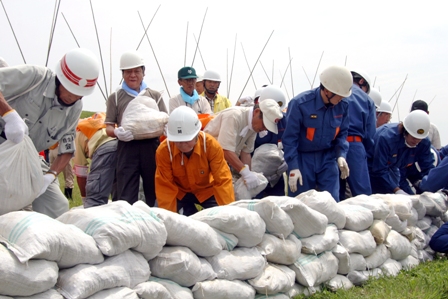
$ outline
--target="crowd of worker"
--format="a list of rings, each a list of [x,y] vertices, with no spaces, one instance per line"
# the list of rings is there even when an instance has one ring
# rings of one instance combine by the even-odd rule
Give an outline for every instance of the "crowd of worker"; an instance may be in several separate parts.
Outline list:
[[[44,185],[32,205],[32,209],[55,218],[68,211],[68,198],[72,197],[73,179],[65,187],[65,195],[61,192],[57,178],[62,171],[69,182],[72,168],[81,192],[84,208],[107,204],[108,200],[124,200],[132,204],[138,200],[141,185],[147,204],[190,215],[198,211],[198,207],[207,208],[235,201],[234,178],[242,178],[248,191],[257,188],[261,183],[258,174],[252,170],[252,156],[255,150],[265,144],[273,144],[284,153],[284,161],[266,178],[270,184],[253,198],[262,198],[269,195],[287,195],[293,197],[311,189],[329,192],[337,202],[353,196],[379,193],[416,194],[426,191],[434,192],[448,187],[448,159],[444,159],[448,148],[442,148],[437,127],[431,123],[427,103],[421,100],[415,101],[409,114],[400,122],[391,122],[392,107],[372,85],[369,75],[361,70],[350,70],[343,66],[330,66],[321,72],[319,86],[288,99],[279,87],[271,85],[263,86],[252,96],[247,96],[237,100],[235,105],[219,92],[221,78],[218,72],[209,69],[199,76],[193,67],[182,67],[178,72],[179,93],[170,99],[167,108],[160,92],[149,87],[144,80],[146,69],[142,56],[134,50],[121,54],[120,64],[123,80],[119,88],[108,97],[106,111],[84,119],[79,119],[82,109],[82,97],[91,94],[95,87],[99,72],[99,60],[87,49],[75,49],[65,54],[53,71],[46,67],[27,65],[8,67],[6,63],[0,69],[0,144],[7,140],[18,143],[28,134],[38,152],[51,149],[51,164],[42,158]],[[142,95],[154,102],[153,108],[169,115],[163,135],[140,139],[123,124],[123,117],[130,102]]]

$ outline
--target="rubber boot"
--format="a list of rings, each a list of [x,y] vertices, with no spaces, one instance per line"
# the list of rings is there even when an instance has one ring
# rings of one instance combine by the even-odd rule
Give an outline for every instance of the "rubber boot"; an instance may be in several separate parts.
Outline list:
[[[72,194],[73,188],[65,188],[65,192],[64,193],[67,199],[68,198],[70,200],[72,200]]]

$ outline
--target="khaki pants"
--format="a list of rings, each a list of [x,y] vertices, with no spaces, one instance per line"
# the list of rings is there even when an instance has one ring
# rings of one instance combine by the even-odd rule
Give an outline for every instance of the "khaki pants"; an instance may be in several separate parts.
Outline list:
[[[73,189],[74,187],[74,172],[72,167],[71,160],[62,171],[64,177],[65,183],[65,188],[69,188]],[[54,148],[56,149],[49,150],[49,159],[50,165],[53,163],[56,158],[58,154],[58,148]]]

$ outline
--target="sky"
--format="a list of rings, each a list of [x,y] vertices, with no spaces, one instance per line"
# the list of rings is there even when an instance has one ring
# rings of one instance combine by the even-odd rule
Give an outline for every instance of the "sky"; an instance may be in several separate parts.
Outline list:
[[[11,66],[25,63],[29,64],[46,65],[53,69],[60,58],[68,51],[79,46],[90,49],[98,58],[101,64],[99,84],[94,93],[83,98],[84,111],[106,111],[105,99],[120,85],[119,59],[122,53],[129,50],[138,50],[145,59],[146,71],[145,81],[150,88],[163,92],[165,102],[178,93],[177,71],[185,65],[193,66],[199,74],[208,69],[220,72],[222,81],[219,91],[234,103],[241,96],[253,95],[256,89],[265,84],[274,84],[282,87],[289,98],[319,85],[319,73],[329,65],[344,65],[353,70],[360,70],[368,73],[375,88],[379,89],[383,98],[394,106],[392,122],[399,122],[408,114],[412,101],[420,99],[429,103],[430,119],[440,130],[442,145],[448,144],[448,122],[445,115],[448,96],[448,19],[444,13],[444,1],[382,1],[280,0],[267,2],[239,1],[168,1],[129,0],[123,1],[97,0],[1,0],[0,17],[0,54]],[[56,18],[52,40],[51,35],[54,14]]]

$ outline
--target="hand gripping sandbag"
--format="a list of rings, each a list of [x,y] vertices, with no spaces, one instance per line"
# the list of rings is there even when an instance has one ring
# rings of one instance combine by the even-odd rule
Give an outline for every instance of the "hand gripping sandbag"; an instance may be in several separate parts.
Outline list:
[[[17,144],[10,141],[6,141],[0,145],[0,215],[19,210],[32,203],[39,193],[43,185],[43,175],[37,150],[29,137],[25,136],[23,141]]]
[[[132,100],[125,109],[121,123],[122,127],[127,131],[131,131],[135,140],[157,138],[163,135],[164,129],[168,121],[169,116],[167,113],[159,111],[156,101],[150,97],[144,96],[138,96]]]

